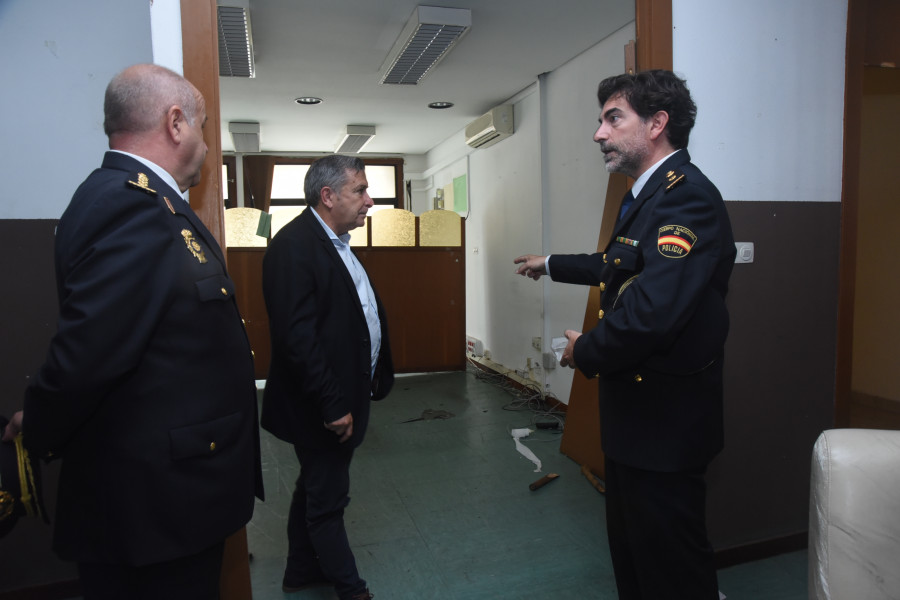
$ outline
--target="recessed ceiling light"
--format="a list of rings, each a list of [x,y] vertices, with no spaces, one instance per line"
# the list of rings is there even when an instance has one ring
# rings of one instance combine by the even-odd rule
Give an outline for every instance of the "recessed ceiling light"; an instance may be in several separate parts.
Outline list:
[[[322,103],[322,99],[317,97],[299,97],[295,98],[294,102],[298,104],[305,105],[314,105]]]
[[[439,101],[433,102],[428,104],[428,107],[434,109],[446,109],[454,106],[454,103],[445,101]]]

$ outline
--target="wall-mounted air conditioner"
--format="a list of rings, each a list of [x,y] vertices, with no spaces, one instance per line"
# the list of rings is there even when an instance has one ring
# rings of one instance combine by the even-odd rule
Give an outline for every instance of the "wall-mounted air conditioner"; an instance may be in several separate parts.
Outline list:
[[[470,146],[477,148],[488,147],[513,134],[514,130],[513,105],[505,104],[494,108],[471,123],[465,128],[466,143]]]

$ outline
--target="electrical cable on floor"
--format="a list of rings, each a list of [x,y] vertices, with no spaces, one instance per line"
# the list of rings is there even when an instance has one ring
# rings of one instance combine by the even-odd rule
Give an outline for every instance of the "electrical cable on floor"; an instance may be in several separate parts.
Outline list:
[[[565,413],[556,407],[559,403],[558,399],[551,393],[544,394],[538,385],[529,383],[518,386],[511,384],[508,376],[515,373],[511,369],[503,373],[488,371],[467,356],[467,372],[473,374],[476,378],[484,381],[509,393],[514,399],[501,408],[508,411],[531,411],[531,423],[536,429],[555,434],[551,439],[535,439],[531,441],[542,442],[553,441],[563,431],[565,423]]]

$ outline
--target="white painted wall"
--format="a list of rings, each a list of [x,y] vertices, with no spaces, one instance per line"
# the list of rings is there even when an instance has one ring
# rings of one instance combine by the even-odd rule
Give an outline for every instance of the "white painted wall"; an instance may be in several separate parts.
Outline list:
[[[114,74],[129,64],[152,61],[149,3],[117,0],[92,0],[88,2],[73,2],[69,0],[1,0],[0,5],[0,52],[5,58],[0,65],[0,78],[4,89],[0,96],[0,114],[4,115],[3,142],[0,146],[0,173],[4,182],[0,206],[0,219],[54,219],[60,217],[77,185],[99,164],[107,147],[107,140],[103,132],[103,97],[106,85]]]
[[[181,0],[150,0],[152,53],[154,63],[168,68],[183,75],[183,57],[181,7]]]
[[[518,340],[541,335],[541,292],[538,284],[520,289],[519,277],[514,276],[512,248],[523,248],[535,242],[540,243],[541,217],[540,138],[540,106],[535,85],[508,101],[514,105],[515,134],[492,146],[476,150],[466,146],[464,132],[459,132],[430,151],[425,157],[428,167],[424,173],[423,184],[428,184],[423,200],[429,209],[435,191],[463,172],[468,174],[468,211],[460,214],[466,219],[466,333],[482,340],[494,359],[512,368],[525,368],[526,356]],[[529,315],[530,322],[526,324],[522,315]]]
[[[596,251],[609,176],[605,169],[601,152],[592,137],[598,127],[599,109],[596,94],[598,83],[606,77],[624,72],[624,46],[636,35],[632,22],[566,64],[547,75],[544,90],[546,121],[544,148],[547,195],[544,199],[543,248],[532,245],[532,253],[591,253]],[[549,352],[550,338],[563,336],[566,329],[581,330],[589,292],[589,287],[554,283],[543,277],[545,347]],[[554,395],[567,403],[574,371],[558,367],[547,372],[546,382]]]
[[[844,76],[847,0],[759,0],[751,2],[724,2],[720,0],[673,0],[673,69],[686,79],[698,106],[698,118],[689,147],[694,162],[716,183],[726,200],[788,201],[840,201],[842,166]]]
[[[514,257],[524,253],[592,252],[597,246],[607,179],[598,147],[592,140],[599,112],[595,88],[602,78],[624,71],[623,47],[635,35],[632,23],[548,75],[513,99],[515,117],[515,135],[489,148],[473,150],[465,146],[463,131],[442,143],[426,155],[425,181],[440,187],[448,173],[468,160],[470,206],[466,223],[467,333],[482,340],[495,361],[511,369],[525,369],[528,359],[539,366],[542,354],[531,346],[532,337],[542,337],[544,351],[549,351],[550,337],[563,335],[566,328],[581,328],[589,288],[534,281],[515,275]],[[536,376],[560,399],[567,402],[573,371],[558,368]]]

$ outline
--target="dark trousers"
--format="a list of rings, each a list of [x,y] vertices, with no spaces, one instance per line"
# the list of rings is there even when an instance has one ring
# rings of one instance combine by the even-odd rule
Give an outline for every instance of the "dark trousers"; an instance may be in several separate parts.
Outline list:
[[[323,576],[334,584],[338,596],[342,599],[366,591],[366,582],[360,578],[347,536],[343,520],[344,510],[349,503],[349,470],[353,452],[352,448],[318,450],[295,446],[295,452],[300,463],[300,474],[297,480],[290,509],[288,523],[289,552],[284,582],[301,583]]]
[[[121,600],[126,598],[130,600],[219,600],[224,541],[210,548],[197,554],[160,563],[137,567],[133,566],[99,563],[78,563],[79,572],[84,600]]]
[[[718,600],[718,586],[712,547],[708,540],[705,522],[705,469],[688,472],[666,473],[642,470],[617,463],[607,457],[605,461],[607,522],[610,549],[620,600]]]

